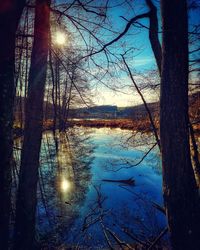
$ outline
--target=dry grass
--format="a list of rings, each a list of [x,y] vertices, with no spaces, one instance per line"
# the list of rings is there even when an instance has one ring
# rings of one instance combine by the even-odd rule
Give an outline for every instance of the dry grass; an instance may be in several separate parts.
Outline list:
[[[150,123],[148,119],[137,120],[125,119],[107,119],[105,120],[73,120],[69,122],[69,126],[78,126],[91,127],[100,128],[104,127],[117,128],[132,130],[140,131],[143,132],[147,132],[151,131],[151,127]]]

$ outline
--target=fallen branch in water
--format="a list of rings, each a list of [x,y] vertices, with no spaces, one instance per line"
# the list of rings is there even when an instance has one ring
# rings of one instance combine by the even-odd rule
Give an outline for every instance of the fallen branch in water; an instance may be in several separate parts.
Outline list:
[[[141,240],[137,237],[131,233],[129,232],[127,228],[120,228],[122,231],[123,232],[136,242],[140,244],[142,246],[146,248],[148,248],[146,247],[150,245],[148,243]]]
[[[153,248],[159,241],[168,231],[168,227],[165,227],[158,236],[157,238],[156,236],[156,238],[148,249],[149,250],[153,249]]]
[[[154,202],[152,202],[152,206],[158,210],[165,215],[166,215],[165,208]]]
[[[128,244],[125,242],[120,240],[116,234],[117,233],[115,233],[108,228],[106,228],[106,230],[113,238],[119,246],[123,249],[135,249],[133,248]]]
[[[116,180],[106,179],[102,179],[102,181],[107,182],[122,183],[128,185],[135,185],[135,180],[132,178],[128,178],[130,179],[120,180]]]

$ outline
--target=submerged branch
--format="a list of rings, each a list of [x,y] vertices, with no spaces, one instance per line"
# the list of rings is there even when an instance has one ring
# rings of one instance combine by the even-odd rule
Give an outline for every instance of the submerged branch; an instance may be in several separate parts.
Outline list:
[[[142,162],[148,155],[153,149],[157,144],[157,141],[143,156],[136,164],[128,166],[129,167],[121,167],[115,170],[112,171],[116,172],[122,169],[127,169],[138,166],[138,165],[142,163]],[[125,162],[130,163],[128,161]]]
[[[127,185],[131,185],[134,186],[135,184],[135,180],[132,178],[128,178],[130,179],[120,180],[116,180],[106,179],[102,179],[102,181],[107,182],[122,183]]]

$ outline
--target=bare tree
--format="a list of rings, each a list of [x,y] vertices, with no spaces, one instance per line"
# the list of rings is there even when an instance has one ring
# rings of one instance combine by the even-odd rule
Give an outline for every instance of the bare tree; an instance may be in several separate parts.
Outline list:
[[[15,249],[32,249],[34,245],[35,229],[35,222],[37,198],[37,190],[38,174],[40,150],[42,133],[43,117],[43,104],[46,76],[49,39],[50,21],[50,0],[37,0],[36,3],[35,15],[34,38],[29,76],[28,95],[25,112],[25,119],[24,138],[21,159],[21,163],[17,201],[16,215],[15,236]]]
[[[200,216],[199,211],[199,200],[198,193],[190,156],[189,134],[188,99],[188,28],[187,5],[187,1],[177,1],[172,4],[165,0],[161,0],[163,32],[163,48],[162,55],[163,57],[161,79],[161,92],[160,115],[160,129],[161,147],[163,171],[163,183],[164,199],[171,236],[171,240],[173,249],[198,249],[200,244],[199,231]]]
[[[0,32],[1,36],[0,43],[0,115],[1,113],[0,122],[0,160],[1,164],[0,171],[0,237],[0,246],[4,249],[8,249],[8,229],[9,225],[10,205],[11,174],[12,160],[12,153],[13,141],[12,137],[13,115],[13,108],[15,92],[14,71],[15,73],[15,38],[16,32],[22,11],[25,4],[25,0],[20,1],[16,0],[10,1],[10,5],[7,1],[0,0]]]

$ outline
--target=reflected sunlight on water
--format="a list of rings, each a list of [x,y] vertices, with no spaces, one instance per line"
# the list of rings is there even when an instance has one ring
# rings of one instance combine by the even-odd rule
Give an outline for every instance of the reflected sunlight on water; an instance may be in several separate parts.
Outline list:
[[[43,238],[47,237],[53,241],[56,237],[59,243],[68,243],[71,247],[75,244],[81,244],[87,249],[92,249],[97,246],[101,249],[107,246],[104,237],[101,225],[103,223],[117,234],[121,238],[127,242],[132,242],[129,237],[121,233],[121,227],[126,226],[129,230],[135,234],[147,239],[153,235],[157,235],[166,225],[165,216],[152,206],[152,202],[162,206],[163,202],[162,197],[162,187],[161,164],[158,149],[154,148],[143,160],[137,167],[132,167],[143,158],[145,154],[149,149],[154,141],[151,135],[132,134],[132,131],[127,130],[104,128],[97,129],[91,128],[81,128],[75,127],[63,132],[56,131],[56,135],[49,131],[43,133],[43,138],[40,159],[41,164],[40,173],[40,189],[38,189],[38,210],[37,223],[38,229]],[[135,186],[123,186],[116,183],[102,181],[105,179],[110,180],[126,180],[133,177],[135,181]],[[20,165],[20,153],[15,150],[15,161]],[[21,141],[15,140],[16,149],[21,147]],[[105,214],[100,224],[99,217],[102,213]]]
[[[63,192],[67,192],[70,190],[71,184],[70,186],[70,181],[65,179],[63,179],[61,183],[61,191]]]

